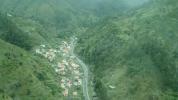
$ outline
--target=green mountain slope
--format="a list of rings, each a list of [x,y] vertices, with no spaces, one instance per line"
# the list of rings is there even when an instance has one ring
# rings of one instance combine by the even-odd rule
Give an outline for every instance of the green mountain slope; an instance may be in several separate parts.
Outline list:
[[[178,81],[177,74],[177,50],[178,45],[176,44],[177,40],[177,13],[177,1],[170,1],[168,6],[168,1],[163,3],[157,2],[153,5],[141,7],[129,13],[125,16],[112,18],[110,17],[98,23],[97,25],[90,28],[84,33],[86,34],[81,34],[77,51],[89,65],[92,65],[90,69],[92,69],[94,74],[94,82],[95,86],[94,88],[97,94],[101,100],[108,100],[108,98],[111,100],[174,100],[178,100],[177,95],[178,89],[177,85]]]
[[[32,20],[28,19],[24,19],[21,17],[9,17],[5,15],[1,14],[0,19],[0,52],[0,100],[58,100],[62,99],[61,94],[61,89],[57,80],[57,75],[53,68],[47,60],[41,57],[34,55],[33,50],[36,46],[41,44],[42,43],[46,43],[50,44],[50,39],[51,35],[46,35],[46,34],[42,26],[36,22]],[[50,38],[46,39],[45,38],[49,36],[49,37]]]
[[[0,99],[3,100],[52,100],[56,100],[60,98],[60,88],[56,80],[56,75],[52,67],[50,67],[46,60],[43,59],[38,57],[33,56],[29,53],[20,48],[0,40],[0,47],[1,45],[0,54],[0,82]]]

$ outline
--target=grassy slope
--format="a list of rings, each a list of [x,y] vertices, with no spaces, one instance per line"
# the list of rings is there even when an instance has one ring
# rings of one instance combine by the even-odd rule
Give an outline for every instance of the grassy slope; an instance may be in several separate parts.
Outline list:
[[[0,72],[0,100],[53,100],[62,99],[61,89],[60,89],[58,81],[57,76],[54,70],[50,65],[47,60],[33,54],[34,51],[26,51],[22,46],[22,49],[20,44],[14,45],[7,43],[10,41],[4,41],[0,39]],[[42,43],[49,44],[53,41],[49,41],[53,35],[52,36],[53,33],[48,31],[44,31],[44,28],[39,23],[29,19],[25,19],[21,17],[12,17],[7,19],[2,17],[1,18],[1,34],[7,34],[12,33],[18,36],[21,36],[17,38],[20,38],[26,34],[28,34],[28,38],[26,38],[31,40],[26,43],[34,43],[34,44],[31,50],[36,46],[37,46]],[[2,23],[2,20],[9,20],[6,22]],[[20,42],[25,42],[27,41],[22,39]],[[10,25],[5,23],[10,22]],[[47,32],[52,33],[52,34],[47,34],[49,33]],[[45,38],[48,37],[47,39]]]
[[[101,22],[87,31],[86,30],[86,34],[82,34],[79,41],[78,50],[79,54],[83,56],[88,63],[95,67],[89,69],[94,70],[96,84],[95,89],[99,96],[102,100],[107,99],[107,97],[111,100],[148,100],[152,99],[163,100],[174,100],[178,99],[176,94],[178,89],[177,84],[177,72],[175,72],[177,68],[176,56],[178,47],[176,43],[177,39],[177,13],[176,15],[177,10],[176,1],[168,4],[166,3],[169,9],[165,8],[164,4],[158,3],[161,5],[146,6],[137,10],[131,14],[122,18],[109,19]],[[107,86],[112,85],[116,87],[115,89],[112,89]]]
[[[0,58],[0,82],[1,80],[0,87],[0,99],[3,100],[30,100],[55,100],[59,98],[60,96],[59,91],[60,93],[60,88],[58,85],[57,81],[55,81],[56,77],[56,75],[52,67],[50,67],[46,60],[43,59],[38,57],[33,56],[29,53],[18,47],[5,42],[1,40],[0,41],[0,47],[1,45],[0,53],[1,51]],[[5,99],[5,98],[9,98],[10,99]]]

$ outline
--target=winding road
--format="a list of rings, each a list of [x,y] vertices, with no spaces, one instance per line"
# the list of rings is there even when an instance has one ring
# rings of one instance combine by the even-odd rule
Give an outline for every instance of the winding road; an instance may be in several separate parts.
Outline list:
[[[71,55],[75,57],[77,61],[81,66],[83,70],[84,75],[83,78],[83,83],[82,81],[83,85],[83,93],[85,100],[91,100],[88,92],[88,77],[89,79],[88,74],[88,68],[83,61],[79,59],[77,55],[74,53],[74,49],[76,44],[76,42],[75,38],[72,38],[71,44],[72,46]]]

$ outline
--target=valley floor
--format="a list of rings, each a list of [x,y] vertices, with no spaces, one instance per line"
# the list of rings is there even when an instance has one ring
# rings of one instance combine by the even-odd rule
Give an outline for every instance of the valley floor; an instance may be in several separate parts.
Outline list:
[[[50,63],[51,61],[51,66],[54,67],[55,72],[58,74],[59,78],[59,84],[63,90],[62,94],[63,94],[64,99],[81,100],[91,100],[88,91],[88,77],[89,79],[88,72],[88,68],[82,60],[80,60],[74,52],[74,50],[76,43],[76,38],[72,37],[69,42],[65,41],[62,41],[62,44],[53,48],[49,48],[44,44],[40,45],[40,47],[36,49],[36,53],[44,57],[49,60]]]

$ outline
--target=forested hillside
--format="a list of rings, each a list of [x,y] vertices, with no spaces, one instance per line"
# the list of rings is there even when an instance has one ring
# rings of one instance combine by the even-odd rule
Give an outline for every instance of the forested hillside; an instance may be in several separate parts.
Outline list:
[[[133,11],[128,12],[128,14],[123,16],[113,17],[108,17],[104,20],[91,27],[85,32],[87,34],[81,34],[77,51],[90,66],[91,64],[91,69],[94,74],[94,78],[95,90],[98,94],[101,100],[160,100],[177,100],[178,85],[177,70],[177,54],[178,46],[176,42],[178,37],[177,32],[178,31],[176,27],[177,25],[177,1],[164,0],[164,1],[156,1],[150,4],[152,5],[145,5],[138,8]],[[114,89],[110,87],[113,85]]]
[[[29,25],[27,26],[21,18],[17,19],[14,17],[7,16],[1,13],[0,18],[0,51],[0,84],[1,84],[0,91],[0,100],[45,100],[43,99],[50,100],[55,100],[62,97],[59,93],[61,90],[56,79],[57,79],[56,74],[53,70],[54,69],[48,65],[50,65],[47,60],[44,59],[36,56],[31,53],[32,49],[37,45],[38,45],[43,42],[41,41],[47,41],[39,33],[43,31],[37,31],[38,27],[40,29],[38,25],[36,25],[30,21],[25,21]],[[23,27],[20,27],[19,24],[23,25]],[[31,30],[35,25],[35,29]]]
[[[9,0],[0,0],[0,85],[0,100],[84,100],[158,100],[178,100],[178,46],[177,42],[178,38],[178,1],[176,0],[91,0]],[[78,59],[82,67],[77,70],[77,73],[82,73],[77,78],[83,77],[83,86],[74,88],[70,90],[78,90],[73,93],[67,90],[63,84],[65,79],[65,74],[69,77],[73,77],[73,74],[69,74],[71,69],[67,67],[70,65],[80,67],[76,63]],[[65,63],[65,70],[68,70],[62,74],[57,72],[62,69],[55,69],[57,65],[64,68],[61,64]],[[68,79],[69,87],[74,85]],[[85,94],[89,95],[87,99]],[[64,63],[57,63],[61,61]],[[75,48],[73,52],[73,47]]]

